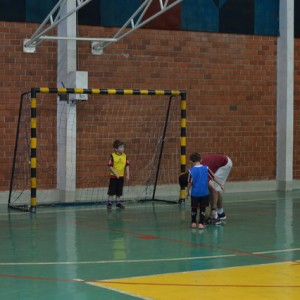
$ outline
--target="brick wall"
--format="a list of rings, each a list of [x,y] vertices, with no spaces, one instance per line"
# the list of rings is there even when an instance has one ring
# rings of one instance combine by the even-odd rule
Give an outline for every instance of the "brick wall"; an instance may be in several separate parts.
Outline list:
[[[196,150],[203,154],[210,153],[225,153],[232,158],[234,165],[229,181],[254,181],[275,179],[276,163],[276,38],[266,36],[236,35],[169,31],[144,29],[135,32],[116,44],[106,48],[102,56],[91,55],[90,42],[78,42],[78,70],[89,71],[89,88],[133,88],[162,89],[169,88],[187,90],[187,154]],[[56,42],[43,42],[37,49],[36,54],[26,54],[22,52],[23,39],[31,36],[37,25],[5,22],[0,22],[0,85],[2,89],[0,107],[0,190],[8,190],[15,138],[15,133],[20,94],[35,86],[56,86]],[[79,36],[102,37],[112,37],[115,29],[83,26],[79,30]],[[300,177],[298,153],[296,148],[295,167],[295,176]],[[300,101],[296,95],[295,102]]]

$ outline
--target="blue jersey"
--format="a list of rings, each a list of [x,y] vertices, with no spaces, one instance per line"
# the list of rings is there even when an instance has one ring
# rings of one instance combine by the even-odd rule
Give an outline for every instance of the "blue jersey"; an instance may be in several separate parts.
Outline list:
[[[209,195],[208,183],[209,179],[209,170],[207,166],[203,165],[197,165],[192,167],[189,171],[190,175],[190,180],[192,184],[191,196],[196,197],[201,197]]]

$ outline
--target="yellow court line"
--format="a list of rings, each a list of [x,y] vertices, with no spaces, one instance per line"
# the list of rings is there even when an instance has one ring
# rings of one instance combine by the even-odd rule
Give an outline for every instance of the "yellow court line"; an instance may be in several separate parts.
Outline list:
[[[263,300],[285,299],[292,300],[300,300],[300,262],[289,262],[283,263],[249,266],[210,270],[179,273],[120,279],[105,281],[96,281],[91,284],[119,291],[126,294],[135,295],[144,299],[154,299],[158,300],[175,299],[203,299],[218,300],[222,299]]]

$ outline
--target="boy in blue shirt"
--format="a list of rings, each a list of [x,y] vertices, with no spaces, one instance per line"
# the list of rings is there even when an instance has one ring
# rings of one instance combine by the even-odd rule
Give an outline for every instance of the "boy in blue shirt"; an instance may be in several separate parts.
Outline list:
[[[201,164],[201,155],[197,152],[195,152],[190,155],[190,160],[194,166],[189,170],[188,177],[187,196],[191,195],[191,226],[194,228],[198,226],[196,222],[198,206],[200,207],[200,212],[198,228],[203,230],[205,227],[205,217],[206,209],[209,205],[210,199],[209,194],[209,190],[208,186],[210,180],[214,180],[223,190],[223,186],[220,181],[216,178],[210,169],[206,166]],[[191,189],[191,194],[189,193]]]

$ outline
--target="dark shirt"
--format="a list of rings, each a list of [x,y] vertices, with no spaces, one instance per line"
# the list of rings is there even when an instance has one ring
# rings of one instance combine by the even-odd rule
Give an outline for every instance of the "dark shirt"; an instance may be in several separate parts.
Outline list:
[[[215,172],[220,168],[224,166],[228,163],[228,160],[227,156],[218,154],[209,154],[207,155],[206,155],[202,158],[201,163],[203,165],[207,165],[213,173],[217,173]]]

